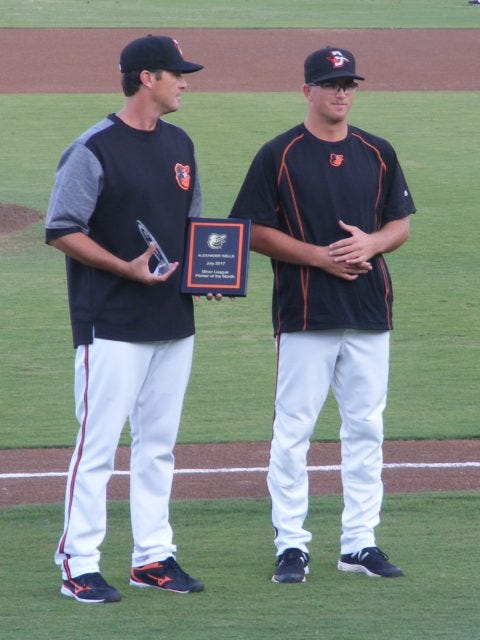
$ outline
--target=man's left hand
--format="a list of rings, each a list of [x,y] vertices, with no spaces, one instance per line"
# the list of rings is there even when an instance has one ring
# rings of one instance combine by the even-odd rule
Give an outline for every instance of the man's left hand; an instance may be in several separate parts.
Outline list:
[[[340,240],[329,245],[329,255],[333,257],[335,262],[345,262],[349,264],[355,264],[360,265],[369,261],[376,253],[375,244],[371,235],[364,232],[356,226],[347,224],[339,219],[339,224],[342,229],[352,235],[350,237]]]

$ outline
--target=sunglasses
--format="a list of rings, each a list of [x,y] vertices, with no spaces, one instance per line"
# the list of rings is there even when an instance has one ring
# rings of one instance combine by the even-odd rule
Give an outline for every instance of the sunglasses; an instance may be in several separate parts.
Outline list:
[[[311,83],[307,86],[319,86],[323,90],[328,93],[335,94],[342,90],[347,94],[350,94],[355,91],[358,87],[358,83],[352,80],[343,82],[335,81],[323,81],[319,82]]]

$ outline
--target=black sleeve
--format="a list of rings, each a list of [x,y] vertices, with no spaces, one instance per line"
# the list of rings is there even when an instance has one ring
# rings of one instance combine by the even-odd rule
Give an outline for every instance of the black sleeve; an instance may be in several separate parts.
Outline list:
[[[250,219],[255,223],[276,228],[280,228],[278,216],[279,200],[277,185],[277,173],[273,153],[268,145],[264,145],[257,154],[252,162],[233,206],[229,217]]]
[[[387,181],[387,195],[384,209],[382,217],[384,224],[390,221],[403,218],[416,212],[416,208],[401,167],[394,149],[390,147],[390,155],[387,167],[386,179]]]

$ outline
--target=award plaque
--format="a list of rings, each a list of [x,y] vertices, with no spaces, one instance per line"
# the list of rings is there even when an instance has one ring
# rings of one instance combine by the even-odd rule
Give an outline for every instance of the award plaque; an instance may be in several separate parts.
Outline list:
[[[153,244],[155,248],[153,255],[157,262],[153,272],[156,275],[161,275],[167,272],[171,266],[162,249],[158,242],[144,224],[139,220],[137,220],[137,226],[148,247]]]
[[[210,293],[231,296],[246,296],[250,232],[251,220],[234,219],[200,218],[190,218],[188,223],[186,249],[182,277],[181,292],[202,295]]]

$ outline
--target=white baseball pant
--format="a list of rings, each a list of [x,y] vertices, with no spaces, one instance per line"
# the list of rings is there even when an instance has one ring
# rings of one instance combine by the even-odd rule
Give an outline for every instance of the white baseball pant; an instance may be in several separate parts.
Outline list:
[[[132,567],[164,559],[176,552],[169,520],[169,507],[174,467],[173,449],[176,441],[183,403],[191,368],[194,336],[183,339],[148,343],[132,343],[94,338],[93,344],[77,347],[75,362],[75,392],[76,414],[80,427],[70,465],[66,489],[64,530],[55,555],[55,561],[62,569],[63,579],[99,571],[100,547],[106,532],[106,488],[114,468],[115,455],[122,429],[129,418],[131,432],[130,491],[131,524],[134,542]]]
[[[383,494],[382,472],[383,412],[386,405],[389,361],[389,332],[341,330],[285,333],[280,335],[277,344],[278,369],[274,419],[268,476],[268,485],[272,501],[272,522],[276,531],[275,542],[278,556],[289,547],[298,548],[306,552],[313,535],[303,527],[308,511],[308,492],[307,453],[318,416],[331,387],[338,405],[341,418],[340,431],[344,506],[342,516],[341,553],[352,553],[366,547],[375,546],[374,529],[378,523]]]

